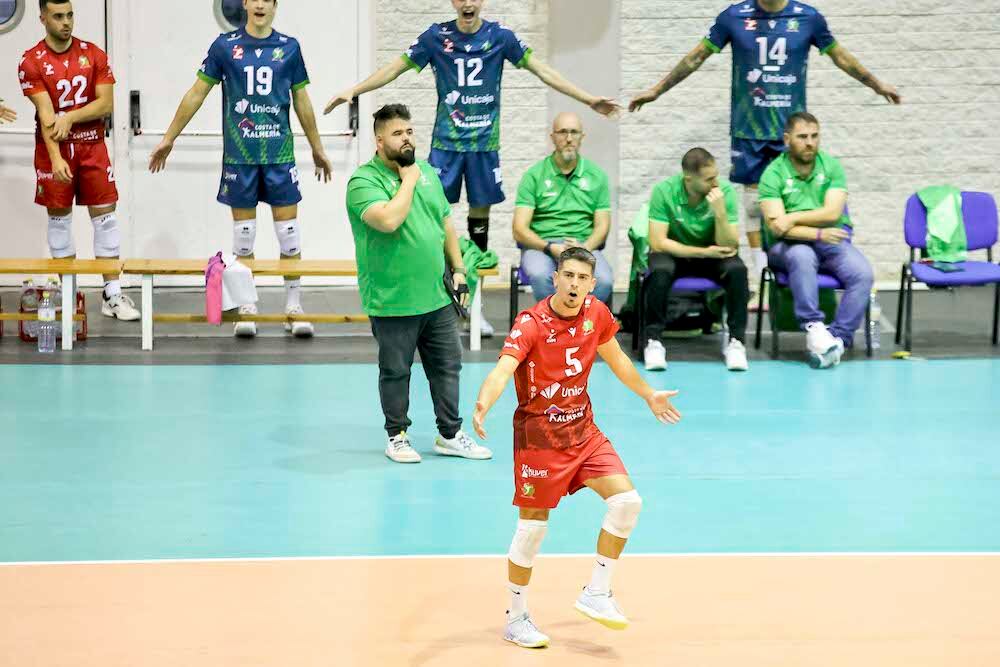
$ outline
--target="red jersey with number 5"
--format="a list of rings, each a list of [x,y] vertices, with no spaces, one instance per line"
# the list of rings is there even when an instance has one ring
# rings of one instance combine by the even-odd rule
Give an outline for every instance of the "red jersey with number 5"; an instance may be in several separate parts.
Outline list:
[[[514,416],[514,449],[565,449],[581,445],[600,432],[594,421],[587,385],[598,347],[611,339],[618,332],[618,326],[608,308],[593,295],[585,297],[583,306],[576,318],[564,319],[553,311],[547,298],[519,314],[511,331],[504,343],[501,354],[513,356],[521,362],[514,374],[518,403]]]
[[[61,53],[54,53],[43,40],[24,53],[19,64],[19,77],[23,94],[28,98],[42,91],[47,92],[57,115],[84,107],[96,98],[96,86],[103,84],[114,84],[115,80],[104,51],[92,43],[84,42],[74,37],[68,49]],[[89,143],[104,141],[104,119],[96,119],[72,126],[68,141]],[[37,119],[36,113],[36,143],[43,144]]]

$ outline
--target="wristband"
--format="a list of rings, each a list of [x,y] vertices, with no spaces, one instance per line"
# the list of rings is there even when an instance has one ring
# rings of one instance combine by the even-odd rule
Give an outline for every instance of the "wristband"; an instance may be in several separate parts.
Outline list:
[[[822,228],[818,228],[816,234],[816,241],[819,242],[821,241],[821,236]]]
[[[553,246],[553,242],[549,241],[545,244],[544,250],[547,255],[551,255],[551,247]]]
[[[454,268],[453,267],[452,272],[456,274],[467,275],[467,270],[464,268]]]

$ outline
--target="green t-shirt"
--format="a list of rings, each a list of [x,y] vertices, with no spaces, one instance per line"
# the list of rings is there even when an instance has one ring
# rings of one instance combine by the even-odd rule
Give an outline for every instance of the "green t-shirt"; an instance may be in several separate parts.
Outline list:
[[[653,189],[649,209],[649,217],[650,223],[668,224],[668,238],[682,244],[697,247],[705,247],[716,245],[715,234],[715,215],[707,199],[703,199],[698,205],[692,208],[688,202],[688,194],[684,186],[683,174],[677,174],[657,184]],[[720,179],[719,186],[723,193],[729,225],[737,225],[739,221],[739,199],[735,188],[726,179]]]
[[[396,231],[389,233],[382,232],[365,223],[361,217],[374,204],[390,201],[400,187],[401,179],[376,155],[371,161],[359,167],[348,182],[346,201],[349,219],[353,232],[362,306],[368,315],[381,317],[418,315],[432,312],[448,305],[450,300],[443,283],[445,268],[444,242],[445,234],[444,219],[451,215],[451,209],[436,171],[425,161],[417,161],[422,174],[416,186],[409,215]]]
[[[551,155],[534,165],[524,174],[517,190],[516,207],[534,209],[530,229],[544,240],[560,240],[566,238],[574,238],[580,241],[587,239],[593,231],[595,211],[610,211],[610,197],[606,173],[591,161],[580,156],[576,168],[568,176],[560,172]]]
[[[802,178],[795,169],[786,153],[773,160],[763,173],[759,183],[759,197],[761,201],[772,200],[782,200],[786,213],[815,210],[824,206],[827,192],[831,190],[839,190],[848,191],[845,173],[839,161],[824,151],[818,151],[813,170],[807,178]],[[845,205],[845,209],[836,226],[843,228],[853,227]],[[767,226],[763,224],[762,229],[765,236],[765,243],[768,247],[776,241]]]

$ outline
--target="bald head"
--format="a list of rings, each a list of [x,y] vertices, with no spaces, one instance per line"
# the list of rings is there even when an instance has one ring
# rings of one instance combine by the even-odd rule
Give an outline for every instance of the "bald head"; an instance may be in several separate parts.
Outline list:
[[[564,128],[569,129],[575,129],[581,132],[583,128],[581,119],[576,113],[570,112],[562,112],[557,115],[553,121],[552,131],[555,133]]]
[[[570,112],[561,112],[554,118],[551,136],[558,160],[562,162],[562,166],[570,169],[574,168],[579,157],[579,152],[584,136],[582,122],[577,114]]]

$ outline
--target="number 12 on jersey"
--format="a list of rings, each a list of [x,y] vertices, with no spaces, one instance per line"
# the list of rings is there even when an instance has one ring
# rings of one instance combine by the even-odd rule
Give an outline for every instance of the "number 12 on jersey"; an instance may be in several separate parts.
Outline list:
[[[480,86],[484,84],[478,77],[482,70],[484,61],[480,58],[471,58],[467,60],[464,58],[456,58],[454,62],[456,63],[458,82],[459,87],[472,86]]]

